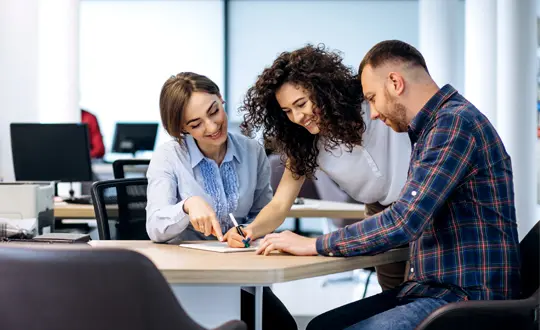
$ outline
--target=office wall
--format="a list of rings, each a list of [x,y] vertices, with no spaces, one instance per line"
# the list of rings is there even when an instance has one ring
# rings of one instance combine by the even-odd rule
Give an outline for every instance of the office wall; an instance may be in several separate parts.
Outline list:
[[[38,22],[39,26],[38,33],[38,76],[39,96],[38,100],[40,117],[39,121],[44,123],[80,122],[81,115],[78,109],[79,97],[78,52],[79,28],[78,30],[80,0],[57,0],[55,1],[38,1]]]
[[[77,58],[78,48],[78,12],[79,0],[40,1],[0,0],[0,149],[0,178],[7,180],[14,179],[11,151],[10,134],[10,123],[17,122],[72,122],[80,120],[80,114],[77,108],[78,100]]]
[[[237,122],[241,121],[241,116],[236,110],[240,105],[245,92],[255,81],[257,76],[265,67],[270,65],[279,53],[285,50],[293,50],[303,46],[307,43],[323,43],[333,49],[338,49],[344,53],[344,62],[356,70],[365,53],[377,42],[387,39],[400,39],[418,47],[419,35],[418,2],[405,0],[385,1],[370,1],[292,0],[286,1],[264,0],[257,1],[231,0],[229,34],[230,52],[228,61],[230,76],[229,81],[230,97],[228,110],[232,121]],[[464,45],[464,3],[460,2],[456,11],[457,27],[455,43],[456,51],[456,77],[453,83],[458,90],[463,91]]]
[[[538,19],[537,21],[538,45],[537,52],[538,62],[538,69],[537,73],[538,81],[537,80],[538,86],[538,102],[540,105],[540,0],[537,0],[537,4],[536,7]],[[537,153],[537,202],[540,206],[540,137],[537,142],[537,149],[536,147]],[[537,114],[538,116],[537,121],[538,119],[538,126],[540,129],[540,109]],[[539,205],[538,213],[538,217],[540,220],[540,207]]]
[[[136,121],[159,120],[156,97],[163,82],[168,75],[183,70],[205,72],[224,89],[223,74],[223,4],[221,0],[189,1],[86,1],[81,1],[80,46],[81,105],[98,114],[107,148],[110,149],[115,121],[129,120]],[[375,43],[384,39],[397,38],[418,46],[418,2],[414,0],[356,1],[308,0],[229,0],[228,65],[229,69],[227,109],[234,124],[242,120],[237,111],[245,92],[263,69],[282,51],[295,49],[309,43],[323,43],[330,47],[344,52],[345,62],[356,69],[365,52]],[[461,1],[456,15],[458,28],[456,43],[456,78],[454,84],[459,90],[463,90],[464,44],[464,5]],[[167,137],[160,131],[160,141]]]
[[[172,75],[184,71],[192,71],[207,75],[220,86],[224,86],[223,65],[224,67],[223,4],[221,0],[187,1],[82,1],[80,9],[80,73],[81,105],[97,115],[102,131],[106,148],[110,150],[113,138],[115,121],[149,121],[160,122],[159,109],[159,93],[164,82]],[[170,138],[160,129],[157,145]]]
[[[22,1],[18,0],[0,0],[0,7],[0,145],[0,180],[14,180],[10,138],[10,123],[20,121],[37,121],[39,116],[38,107],[38,0],[32,0]]]

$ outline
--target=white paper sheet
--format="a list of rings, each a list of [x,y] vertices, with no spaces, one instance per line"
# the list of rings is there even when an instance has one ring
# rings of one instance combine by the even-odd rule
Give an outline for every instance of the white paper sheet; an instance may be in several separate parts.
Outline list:
[[[210,241],[208,242],[182,244],[178,245],[181,247],[204,250],[221,253],[244,252],[252,251],[256,251],[260,242],[256,241],[251,243],[249,248],[232,248],[228,246],[226,242]]]

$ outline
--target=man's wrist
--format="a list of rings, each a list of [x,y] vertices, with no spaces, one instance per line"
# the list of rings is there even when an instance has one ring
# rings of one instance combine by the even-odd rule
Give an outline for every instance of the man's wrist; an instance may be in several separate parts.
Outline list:
[[[310,253],[313,255],[318,255],[317,246],[317,238],[312,238],[311,241]]]
[[[336,256],[342,256],[341,252],[337,249],[333,249],[329,244],[328,240],[328,236],[332,234],[325,234],[327,235],[320,236],[315,239],[315,245],[316,253],[320,255],[329,256],[331,257]]]

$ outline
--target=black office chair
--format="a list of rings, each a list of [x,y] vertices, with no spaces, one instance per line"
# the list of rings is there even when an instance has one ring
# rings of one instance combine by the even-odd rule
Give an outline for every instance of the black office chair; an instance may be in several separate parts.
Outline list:
[[[114,161],[112,165],[114,177],[116,179],[121,179],[126,177],[126,167],[130,166],[135,167],[135,166],[139,167],[143,167],[147,168],[151,160],[147,159],[121,159]],[[143,177],[145,176],[144,174]]]
[[[150,260],[137,252],[121,249],[102,249],[87,247],[24,247],[4,245],[0,245],[0,317],[2,330],[106,330],[110,329],[121,330],[168,330],[205,330],[189,317],[180,304],[163,276]],[[230,321],[215,330],[246,330],[246,325],[240,321]]]
[[[421,330],[443,330],[458,329],[462,330],[493,329],[506,329],[535,330],[539,329],[539,307],[540,295],[539,291],[540,267],[540,220],[520,243],[521,263],[521,282],[522,290],[520,299],[512,300],[470,301],[447,304],[431,313],[416,329]]]
[[[95,182],[92,187],[92,197],[98,228],[99,240],[149,240],[146,230],[146,220],[147,186],[148,182],[146,178],[130,178],[126,179],[118,179]]]

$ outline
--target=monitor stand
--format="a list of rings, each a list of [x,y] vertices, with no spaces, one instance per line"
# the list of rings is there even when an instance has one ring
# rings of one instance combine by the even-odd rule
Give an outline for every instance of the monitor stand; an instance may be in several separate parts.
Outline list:
[[[75,204],[92,204],[92,201],[90,196],[86,196],[76,197],[73,195],[75,194],[73,188],[73,182],[70,182],[70,186],[69,195],[71,195],[67,198],[63,198],[64,202]]]
[[[70,182],[69,198],[64,199],[64,201],[73,200],[75,199],[74,195],[73,182]]]

